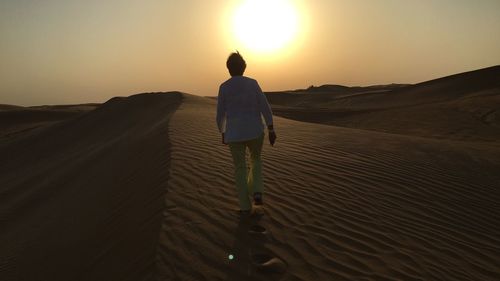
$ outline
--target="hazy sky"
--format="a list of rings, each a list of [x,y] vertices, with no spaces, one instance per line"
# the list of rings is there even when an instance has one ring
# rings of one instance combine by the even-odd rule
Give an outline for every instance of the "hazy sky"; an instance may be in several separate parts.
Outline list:
[[[216,0],[88,0],[84,1],[66,0],[0,0],[0,103],[24,105],[102,102],[114,96],[126,96],[141,92],[177,90],[203,96],[216,95],[219,84],[229,77],[224,62],[231,51],[238,49],[246,59],[248,66],[246,75],[257,79],[264,90],[285,90],[324,84],[364,85],[388,83],[414,83],[454,73],[500,64],[500,0],[328,0],[290,1],[297,10],[299,27],[297,39],[279,54],[260,55],[241,45],[232,32],[232,15],[242,1]]]

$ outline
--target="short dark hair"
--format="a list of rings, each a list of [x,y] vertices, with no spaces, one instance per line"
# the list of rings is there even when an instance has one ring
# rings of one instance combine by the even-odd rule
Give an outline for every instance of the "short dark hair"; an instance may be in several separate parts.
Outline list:
[[[229,56],[227,60],[226,65],[228,69],[231,76],[234,76],[243,75],[244,72],[246,68],[246,63],[242,56],[241,56],[239,52],[234,52],[229,55]]]

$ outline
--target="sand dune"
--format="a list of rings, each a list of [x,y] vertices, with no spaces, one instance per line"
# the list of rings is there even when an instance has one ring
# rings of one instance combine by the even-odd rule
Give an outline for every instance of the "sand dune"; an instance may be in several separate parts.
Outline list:
[[[265,191],[263,216],[239,217],[229,148],[221,144],[215,124],[215,100],[180,93],[146,94],[114,98],[92,110],[96,105],[24,108],[5,107],[0,122],[0,280],[283,280],[499,280],[500,240],[500,145],[497,133],[498,85],[480,75],[474,87],[460,84],[464,77],[478,77],[476,72],[401,88],[395,103],[380,109],[383,100],[395,92],[351,93],[347,96],[332,98],[322,93],[300,98],[304,106],[297,106],[297,100],[276,94],[273,107],[280,114],[288,110],[289,117],[328,124],[309,123],[275,117],[278,142],[274,148],[266,144],[263,151]],[[425,96],[431,91],[444,97]],[[331,123],[325,117],[336,113]]]
[[[2,104],[0,104],[0,111],[8,110],[19,109],[23,108],[24,107],[12,105]]]
[[[484,69],[463,73],[400,88],[389,91],[342,96],[325,93],[318,96],[315,92],[303,94],[279,93],[268,94],[268,98],[272,104],[275,114],[296,120],[363,129],[400,134],[442,139],[474,141],[495,142],[500,139],[500,65]]]
[[[234,210],[237,206],[228,148],[220,144],[213,119],[215,101],[186,95],[182,104],[171,119],[170,132],[172,147],[172,163],[159,249],[159,280],[475,280],[497,280],[500,273],[496,261],[500,259],[500,228],[497,223],[500,218],[498,176],[500,149],[475,144],[455,143],[299,122],[276,117],[279,141],[276,147],[264,146],[266,198],[265,217],[242,222]],[[252,257],[258,253],[280,258],[286,265],[285,272],[262,272]],[[249,231],[257,225],[265,228],[265,235]],[[236,255],[230,262],[228,254]]]
[[[95,110],[37,132],[17,137],[15,142],[0,142],[0,242],[0,280],[144,280],[153,273],[155,252],[169,168],[168,119],[180,101],[180,94],[151,94],[120,98],[114,98]]]
[[[363,87],[359,86],[350,87],[341,85],[336,85],[326,84],[328,85],[315,86],[311,86],[306,89],[300,89],[288,91],[268,92],[268,97],[276,103],[278,102],[272,99],[277,98],[281,103],[286,102],[288,105],[293,104],[297,105],[300,104],[316,107],[321,106],[321,104],[307,104],[308,96],[312,94],[318,98],[322,97],[330,100],[333,98],[340,98],[365,94],[372,94],[381,93],[408,88],[413,85],[409,84],[399,84],[377,85]],[[274,94],[284,94],[288,97],[286,99],[280,98]]]
[[[394,84],[377,86],[361,87],[349,87],[337,85],[326,85],[302,90],[279,92],[272,92],[267,94],[268,99],[273,105],[288,106],[300,106],[306,108],[330,108],[355,110],[389,108],[393,107],[415,105],[453,100],[458,98],[475,95],[490,90],[500,89],[500,65],[477,70],[456,74],[412,85],[402,84]]]

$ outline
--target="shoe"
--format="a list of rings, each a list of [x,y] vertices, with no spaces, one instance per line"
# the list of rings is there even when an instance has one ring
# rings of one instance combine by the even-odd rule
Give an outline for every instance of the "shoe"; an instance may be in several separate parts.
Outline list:
[[[262,199],[262,193],[258,192],[256,192],[256,194],[255,192],[253,196],[254,198],[254,204],[257,205],[261,205],[263,204]]]

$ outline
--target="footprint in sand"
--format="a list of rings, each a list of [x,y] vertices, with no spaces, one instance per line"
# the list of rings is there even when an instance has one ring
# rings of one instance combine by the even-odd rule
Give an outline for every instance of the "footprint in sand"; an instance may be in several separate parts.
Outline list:
[[[249,232],[252,234],[261,234],[266,235],[268,233],[266,228],[257,224],[250,227]]]
[[[256,269],[263,272],[270,273],[284,273],[286,270],[287,266],[285,262],[279,258],[273,256],[269,254],[263,253],[259,253],[261,254],[256,254],[252,255],[252,262]]]
[[[248,231],[249,235],[254,239],[262,243],[268,240],[268,232],[266,228],[256,224],[256,225],[251,226]]]
[[[267,253],[258,253],[252,255],[251,258],[253,266],[259,271],[267,273],[285,273],[287,266],[285,262],[279,258]],[[259,239],[266,239],[268,232],[266,228],[258,224],[254,224],[249,228],[248,233],[252,236]]]
[[[264,213],[264,208],[260,206],[253,206],[252,211],[253,215],[259,217],[260,217],[264,216],[265,212]]]

